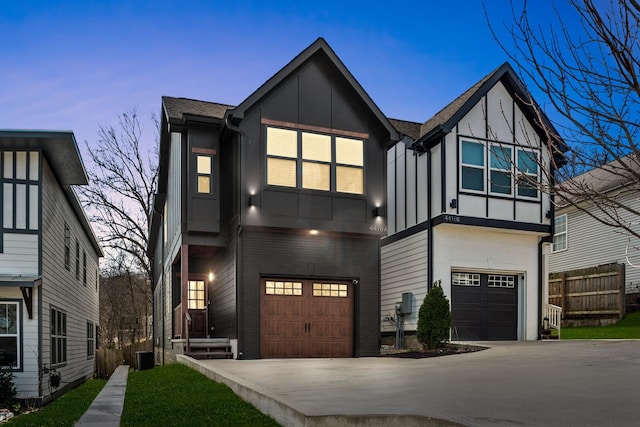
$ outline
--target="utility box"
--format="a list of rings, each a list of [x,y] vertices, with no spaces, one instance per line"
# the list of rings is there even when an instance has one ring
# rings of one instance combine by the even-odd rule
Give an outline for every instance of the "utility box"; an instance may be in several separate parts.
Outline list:
[[[402,300],[400,309],[400,313],[403,314],[408,314],[412,313],[413,300],[413,296],[411,292],[406,292],[402,294]]]

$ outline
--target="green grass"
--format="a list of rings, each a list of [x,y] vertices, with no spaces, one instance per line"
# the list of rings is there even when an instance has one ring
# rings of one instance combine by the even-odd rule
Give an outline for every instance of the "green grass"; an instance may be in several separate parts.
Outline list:
[[[640,312],[628,313],[620,322],[612,325],[600,327],[585,327],[561,328],[561,339],[640,339]]]
[[[177,363],[138,372],[130,372],[128,380],[121,426],[279,426],[275,421],[238,397],[226,385],[214,382],[191,368]]]
[[[10,426],[73,426],[80,418],[106,383],[106,380],[95,380],[88,380],[74,389],[67,392],[37,412],[28,413],[14,417],[6,424]]]

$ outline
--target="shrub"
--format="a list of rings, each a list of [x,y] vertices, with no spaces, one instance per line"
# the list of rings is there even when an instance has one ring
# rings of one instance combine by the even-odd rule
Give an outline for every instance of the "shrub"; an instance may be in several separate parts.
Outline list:
[[[443,291],[439,280],[432,285],[425,298],[419,310],[419,314],[417,328],[417,340],[427,348],[430,349],[441,347],[449,341],[452,318],[449,302]]]
[[[10,366],[6,366],[3,361],[4,358],[0,354],[0,408],[11,408],[16,402],[16,389],[13,378],[13,371]]]

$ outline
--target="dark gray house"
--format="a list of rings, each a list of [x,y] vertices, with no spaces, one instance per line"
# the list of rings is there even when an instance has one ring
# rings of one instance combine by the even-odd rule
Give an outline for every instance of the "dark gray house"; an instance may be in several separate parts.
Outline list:
[[[377,355],[379,347],[380,278],[380,236],[385,233],[387,149],[400,139],[395,129],[323,39],[318,39],[236,107],[181,98],[163,97],[159,171],[160,179],[151,228],[149,252],[154,259],[154,348],[157,363],[163,363],[182,353],[208,353],[222,347],[225,355],[237,358],[299,357],[352,357]]]

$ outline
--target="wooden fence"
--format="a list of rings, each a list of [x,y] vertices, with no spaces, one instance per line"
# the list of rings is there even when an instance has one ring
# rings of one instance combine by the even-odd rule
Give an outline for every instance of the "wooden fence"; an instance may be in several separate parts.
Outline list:
[[[95,376],[98,378],[108,379],[118,366],[122,364],[126,364],[132,367],[136,367],[136,352],[141,351],[153,351],[152,342],[151,340],[141,342],[132,344],[121,349],[108,349],[104,348],[96,350],[95,365]]]
[[[562,326],[601,326],[615,323],[625,315],[625,264],[607,264],[590,268],[550,274],[549,279],[549,303],[562,307]]]

